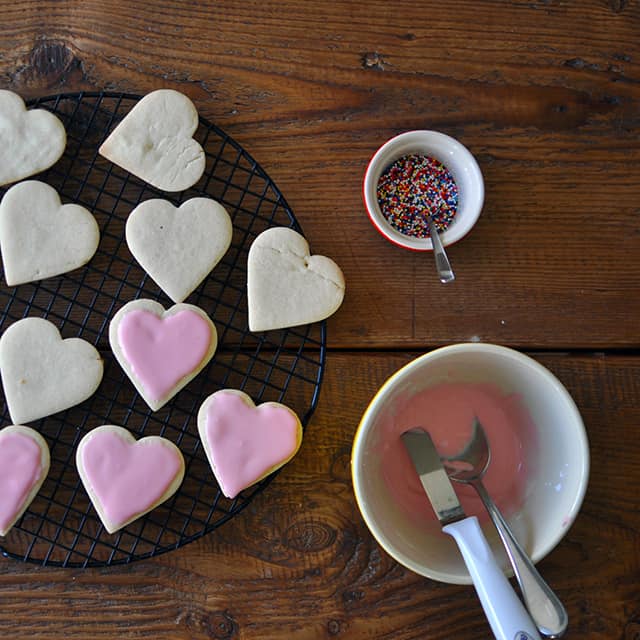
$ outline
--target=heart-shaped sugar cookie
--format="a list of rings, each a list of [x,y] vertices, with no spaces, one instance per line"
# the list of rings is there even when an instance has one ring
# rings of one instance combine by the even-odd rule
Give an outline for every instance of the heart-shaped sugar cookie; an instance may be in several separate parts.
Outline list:
[[[209,462],[224,495],[232,499],[244,489],[256,483],[291,460],[298,450],[302,439],[302,427],[297,415],[289,408],[279,403],[267,402],[256,407],[251,398],[242,391],[230,389],[224,389],[210,395],[201,406],[198,415],[198,430]]]
[[[340,268],[331,259],[319,255],[311,256],[308,244],[303,236],[289,228],[275,227],[262,232],[252,243],[248,257],[248,301],[249,329],[254,332],[300,325],[322,320],[334,313],[342,303],[345,291],[345,281]]]
[[[124,428],[113,425],[104,425],[94,429],[84,436],[78,446],[76,454],[76,465],[83,484],[102,522],[109,533],[113,533],[150,511],[171,497],[179,487],[183,480],[185,469],[183,456],[177,447],[167,439],[156,436],[148,436],[136,441],[132,434]]]
[[[10,184],[40,172],[55,164],[62,155],[66,146],[66,133],[62,122],[54,115],[43,109],[27,110],[21,97],[9,90],[0,90],[0,185]]]
[[[97,350],[85,340],[78,338],[70,338],[63,340],[56,326],[47,320],[39,318],[25,318],[14,323],[5,331],[0,339],[0,371],[6,400],[12,420],[17,424],[29,422],[58,412],[78,404],[91,396],[99,386],[103,373],[103,362]]]
[[[35,181],[24,181],[10,188],[0,202],[0,246],[6,281],[11,286],[42,279],[68,272],[87,263],[95,253],[99,242],[99,228],[93,215],[83,207],[75,204],[62,205],[56,190],[43,182]]]
[[[151,92],[138,102],[99,148],[100,155],[161,190],[172,192],[182,191],[194,185],[203,174],[205,166],[205,154],[200,144],[192,138],[198,126],[198,115],[195,107],[188,97],[174,90],[161,89]]]
[[[49,449],[44,439],[33,429],[19,425],[12,425],[0,430],[0,536],[4,536],[18,520],[31,503],[48,474],[50,463]]]
[[[128,247],[135,258],[151,277],[174,302],[181,302],[198,286],[225,254],[231,242],[233,229],[230,217],[224,208],[214,200],[200,197],[187,200],[177,208],[168,201],[160,199],[148,200],[137,206],[128,217],[126,225],[126,236]]]
[[[158,410],[201,371],[213,356],[217,346],[217,334],[214,324],[203,310],[193,305],[177,304],[166,310],[158,302],[142,299],[129,302],[117,312],[110,324],[109,339],[114,355],[145,401],[154,412]]]

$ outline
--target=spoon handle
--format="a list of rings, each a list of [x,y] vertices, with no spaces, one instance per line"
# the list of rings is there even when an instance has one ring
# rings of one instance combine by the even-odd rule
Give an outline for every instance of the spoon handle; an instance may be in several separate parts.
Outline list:
[[[439,276],[442,283],[447,283],[452,281],[455,279],[455,275],[452,269],[441,241],[439,235],[437,227],[431,215],[427,212],[425,215],[429,229],[430,237],[432,242],[436,265]]]
[[[566,630],[568,623],[568,616],[564,607],[558,598],[541,576],[524,550],[519,543],[480,480],[471,482],[482,500],[500,536],[510,560],[528,610],[541,634],[549,638],[560,638]]]

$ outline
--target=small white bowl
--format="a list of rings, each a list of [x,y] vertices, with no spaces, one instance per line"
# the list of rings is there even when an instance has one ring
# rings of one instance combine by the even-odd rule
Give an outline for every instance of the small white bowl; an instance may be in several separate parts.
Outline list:
[[[411,154],[420,154],[432,157],[441,162],[451,173],[458,188],[458,204],[456,214],[448,228],[441,235],[442,244],[446,246],[459,240],[469,232],[476,222],[481,212],[484,200],[484,183],[480,169],[475,159],[465,146],[453,138],[440,132],[425,130],[416,130],[403,133],[387,141],[373,156],[366,170],[363,185],[363,196],[366,209],[373,225],[386,239],[399,246],[416,251],[428,251],[433,249],[431,238],[418,238],[402,234],[391,226],[383,216],[377,198],[377,188],[380,177],[387,167],[403,156]]]
[[[514,350],[490,344],[458,344],[437,349],[412,361],[389,378],[371,401],[362,418],[354,439],[351,464],[353,485],[358,506],[370,531],[386,552],[402,565],[421,575],[446,583],[471,584],[471,579],[453,539],[442,532],[436,522],[432,528],[421,525],[397,504],[383,477],[380,439],[386,422],[394,419],[395,411],[425,389],[444,382],[491,383],[507,394],[517,393],[535,425],[534,439],[537,445],[536,463],[529,471],[526,484],[515,512],[503,514],[534,562],[539,561],[554,548],[571,526],[581,506],[588,482],[589,468],[589,448],[581,416],[570,395],[554,375],[534,360]],[[497,559],[507,574],[513,575],[494,526],[488,520],[482,528]]]

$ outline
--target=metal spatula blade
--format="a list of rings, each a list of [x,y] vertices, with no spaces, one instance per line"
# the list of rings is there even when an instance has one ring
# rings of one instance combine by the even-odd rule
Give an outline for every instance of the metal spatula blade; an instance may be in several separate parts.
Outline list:
[[[402,434],[401,438],[419,476],[422,485],[439,520],[443,526],[462,519],[466,517],[460,503],[428,433],[420,430],[412,430]]]

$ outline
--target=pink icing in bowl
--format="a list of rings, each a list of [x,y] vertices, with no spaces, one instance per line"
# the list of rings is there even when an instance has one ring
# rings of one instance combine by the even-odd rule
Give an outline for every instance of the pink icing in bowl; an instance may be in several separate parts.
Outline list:
[[[453,540],[442,532],[426,496],[406,478],[405,471],[410,462],[400,449],[399,433],[418,425],[431,431],[441,454],[455,453],[470,434],[473,413],[477,413],[487,433],[493,457],[485,478],[488,489],[518,538],[536,563],[551,551],[567,531],[579,511],[587,485],[589,469],[589,449],[582,419],[570,395],[554,375],[533,359],[505,347],[476,343],[453,345],[432,351],[410,362],[387,380],[367,407],[354,438],[351,464],[355,498],[367,526],[380,545],[397,561],[417,573],[447,583],[470,584],[470,577]],[[512,574],[498,536],[471,488],[453,485],[468,515],[478,514],[495,557],[506,572]]]
[[[452,456],[460,452],[470,438],[473,420],[476,416],[483,426],[491,451],[491,461],[483,480],[485,487],[505,516],[515,513],[522,506],[526,492],[527,474],[536,467],[537,449],[535,441],[535,426],[519,394],[505,394],[496,385],[488,383],[445,383],[432,386],[398,401],[395,412],[381,427],[376,452],[382,461],[381,472],[390,492],[399,506],[419,525],[440,527],[417,475],[412,472],[412,464],[400,437],[403,432],[418,426],[428,430],[441,456]],[[466,514],[477,516],[482,524],[489,521],[489,516],[472,486],[458,483],[454,487]]]

